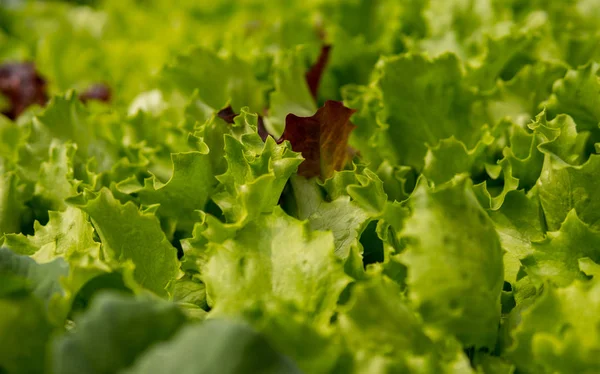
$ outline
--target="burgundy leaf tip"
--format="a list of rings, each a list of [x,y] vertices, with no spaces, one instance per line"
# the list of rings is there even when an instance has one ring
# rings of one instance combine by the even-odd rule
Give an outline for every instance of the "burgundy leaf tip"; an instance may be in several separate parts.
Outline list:
[[[259,114],[258,118],[257,129],[259,135],[263,141],[266,141],[267,137],[271,136],[268,132],[264,124],[264,120],[262,115],[261,117]]]
[[[308,72],[306,73],[305,78],[312,96],[316,101],[317,97],[318,90],[322,76],[328,61],[331,48],[331,45],[323,45],[321,50],[316,62],[312,65]]]
[[[109,102],[111,99],[111,90],[106,84],[98,83],[92,85],[85,91],[79,95],[79,99],[84,103],[88,101],[93,100],[104,102]]]
[[[218,117],[219,117],[229,124],[234,124],[234,119],[237,115],[233,110],[231,106],[227,106],[226,108],[222,109],[217,113]]]

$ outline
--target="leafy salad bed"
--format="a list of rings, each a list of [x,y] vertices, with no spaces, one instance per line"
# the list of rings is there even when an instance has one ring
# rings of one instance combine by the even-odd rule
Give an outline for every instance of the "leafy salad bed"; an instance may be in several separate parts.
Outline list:
[[[600,373],[600,78],[600,4],[596,1],[446,0],[150,1],[32,2],[12,0],[0,8],[0,308],[0,373],[583,373]]]

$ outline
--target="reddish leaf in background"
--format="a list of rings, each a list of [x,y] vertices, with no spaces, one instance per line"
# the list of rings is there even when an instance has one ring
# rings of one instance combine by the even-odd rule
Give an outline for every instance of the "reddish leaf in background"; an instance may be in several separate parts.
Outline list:
[[[85,91],[79,95],[79,99],[84,103],[90,100],[94,100],[104,102],[109,102],[111,98],[111,90],[107,85],[100,83],[91,86]]]
[[[222,109],[217,113],[218,117],[219,117],[229,124],[234,124],[234,119],[237,115],[233,110],[231,106],[227,106],[226,108]]]
[[[258,116],[257,130],[259,135],[263,141],[266,141],[267,137],[270,136],[264,124],[263,116],[258,115],[260,116]]]
[[[8,63],[0,66],[0,92],[10,101],[10,107],[1,113],[12,119],[16,118],[29,106],[35,104],[44,105],[48,99],[46,92],[46,82],[36,71],[33,63]]]
[[[316,27],[316,31],[318,38],[322,41],[324,41],[325,40],[327,36],[326,31],[322,23],[320,21],[319,23]]]
[[[349,135],[356,126],[349,121],[355,110],[345,107],[341,102],[328,100],[312,117],[299,117],[293,114],[288,114],[286,118],[286,124],[284,132],[279,141],[289,140],[294,151],[301,152],[305,160],[300,166],[298,173],[303,176],[308,177],[320,176],[324,180],[332,175],[334,171],[342,169],[350,157],[348,143]]]
[[[308,85],[311,93],[314,99],[317,100],[317,94],[322,75],[328,61],[331,48],[331,45],[324,45],[321,49],[320,54],[317,60],[311,67],[309,71],[305,74],[305,78]]]
[[[234,119],[237,115],[230,106],[229,106],[217,112],[217,115],[227,123],[230,124],[234,124]],[[270,135],[266,129],[264,122],[263,116],[258,115],[257,131],[262,140],[265,141],[266,139]]]

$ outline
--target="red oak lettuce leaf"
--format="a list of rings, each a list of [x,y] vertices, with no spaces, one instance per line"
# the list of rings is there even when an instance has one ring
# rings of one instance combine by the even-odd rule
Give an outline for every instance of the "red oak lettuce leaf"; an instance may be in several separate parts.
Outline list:
[[[331,51],[331,45],[324,45],[321,49],[320,53],[316,61],[305,75],[306,81],[309,87],[310,92],[315,100],[317,99],[317,94],[321,78],[327,63],[329,59],[330,49]]]
[[[323,106],[317,110],[316,114],[310,117],[299,117],[293,114],[287,114],[285,130],[279,141],[289,140],[295,152],[301,152],[305,160],[299,167],[298,174],[307,177],[319,176],[323,179],[329,178],[335,170],[342,170],[350,156],[348,144],[349,135],[356,126],[349,121],[355,110],[345,107],[341,102],[329,100]]]

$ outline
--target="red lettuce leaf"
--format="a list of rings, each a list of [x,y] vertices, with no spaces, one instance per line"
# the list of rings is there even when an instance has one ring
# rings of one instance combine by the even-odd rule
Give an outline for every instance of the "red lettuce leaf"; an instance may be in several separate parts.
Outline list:
[[[306,81],[309,87],[310,92],[315,100],[317,99],[317,95],[320,82],[327,63],[329,59],[330,49],[331,51],[331,45],[324,45],[321,49],[320,54],[316,61],[305,75]]]
[[[16,118],[29,106],[35,104],[43,105],[49,100],[46,91],[46,82],[36,71],[33,63],[7,63],[0,66],[0,91],[8,100],[10,104],[9,108],[1,113],[12,119]]]
[[[219,117],[229,124],[234,124],[234,118],[239,114],[236,114],[233,110],[231,106],[227,106],[226,108],[222,109],[217,113],[218,117]]]
[[[317,110],[316,114],[310,117],[299,117],[293,114],[287,114],[285,131],[279,141],[289,140],[294,151],[301,152],[305,160],[300,166],[298,173],[303,176],[308,177],[320,176],[323,180],[329,178],[335,170],[342,170],[351,156],[348,145],[349,135],[356,126],[349,121],[355,110],[345,107],[341,102],[328,100],[323,106]]]
[[[87,90],[83,92],[79,95],[79,99],[84,103],[88,101],[93,100],[104,102],[110,102],[111,98],[111,92],[110,88],[106,84],[98,83],[90,86]]]

